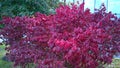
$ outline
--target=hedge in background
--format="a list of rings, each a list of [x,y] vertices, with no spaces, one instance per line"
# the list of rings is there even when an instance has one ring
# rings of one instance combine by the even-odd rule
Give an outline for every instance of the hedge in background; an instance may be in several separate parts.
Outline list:
[[[31,17],[29,16],[19,17],[9,18],[11,17],[6,17],[0,21],[1,24],[4,24],[4,28],[2,28],[0,32],[3,36],[4,38],[4,42],[8,45],[6,49],[8,51],[7,55],[11,61],[15,62],[14,66],[20,65],[24,68],[25,68],[27,64],[31,63],[35,64],[37,68],[88,68],[92,68],[103,67],[104,64],[110,64],[112,61],[113,55],[114,55],[119,52],[120,52],[120,19],[114,16],[111,12],[107,13],[105,11],[105,7],[98,9],[95,13],[90,13],[90,12],[89,8],[84,11],[84,4],[81,4],[78,8],[76,5],[72,5],[72,7],[66,6],[60,6],[60,7],[56,9],[56,14],[48,15],[48,16],[44,14],[38,13]]]
[[[49,14],[51,12],[50,9],[53,9],[53,11],[54,13],[54,10],[58,5],[59,1],[60,0],[0,0],[0,18],[3,16],[9,16],[13,17],[16,16],[20,16],[31,15],[36,12],[40,12],[45,14]]]

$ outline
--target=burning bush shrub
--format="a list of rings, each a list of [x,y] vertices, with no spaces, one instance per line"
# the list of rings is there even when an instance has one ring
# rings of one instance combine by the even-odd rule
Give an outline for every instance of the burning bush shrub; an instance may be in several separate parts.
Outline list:
[[[4,36],[6,45],[10,45],[5,49],[8,51],[7,55],[11,61],[15,62],[14,66],[18,65],[22,65],[24,67],[23,68],[29,63],[33,63],[35,64],[37,68],[94,68],[98,67],[102,64],[108,64],[112,62],[113,55],[114,55],[118,52],[120,52],[120,19],[114,16],[111,12],[107,13],[105,12],[105,8],[104,6],[96,12],[95,13],[91,13],[89,9],[84,10],[84,3],[77,7],[76,5],[72,5],[72,7],[66,6],[60,6],[60,7],[56,9],[56,14],[46,16],[46,15],[40,13],[36,13],[33,17],[26,17],[28,16],[22,17],[16,17],[14,18],[6,17],[1,20],[0,23],[4,25],[4,28],[1,29],[0,34]]]

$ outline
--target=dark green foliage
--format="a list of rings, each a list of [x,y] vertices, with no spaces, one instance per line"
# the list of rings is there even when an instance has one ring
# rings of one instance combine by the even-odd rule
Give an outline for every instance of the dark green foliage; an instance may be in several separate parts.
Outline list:
[[[2,24],[0,24],[0,29],[4,27],[4,25]]]
[[[3,16],[9,16],[13,17],[16,16],[20,16],[31,15],[36,12],[40,12],[46,14],[48,14],[55,11],[53,11],[55,7],[56,8],[58,6],[59,0],[0,0],[0,18]],[[52,12],[51,10],[52,8]]]

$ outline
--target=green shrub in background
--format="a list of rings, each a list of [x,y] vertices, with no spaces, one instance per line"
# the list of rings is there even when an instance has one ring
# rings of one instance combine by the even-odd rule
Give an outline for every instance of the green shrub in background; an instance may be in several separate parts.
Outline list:
[[[9,16],[13,17],[16,16],[20,16],[31,15],[36,12],[40,12],[46,14],[48,14],[55,11],[53,10],[58,6],[59,2],[59,0],[0,0],[0,18],[2,18],[2,16]],[[51,10],[52,8],[52,12]]]

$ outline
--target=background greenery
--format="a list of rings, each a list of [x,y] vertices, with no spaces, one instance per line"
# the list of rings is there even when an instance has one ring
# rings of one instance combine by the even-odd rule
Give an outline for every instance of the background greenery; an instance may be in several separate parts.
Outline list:
[[[2,18],[2,16],[11,16],[9,17],[20,16],[31,15],[36,12],[40,12],[46,14],[48,14],[54,12],[54,9],[58,6],[59,2],[59,0],[0,0],[0,18]]]

